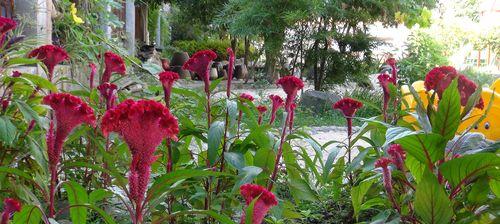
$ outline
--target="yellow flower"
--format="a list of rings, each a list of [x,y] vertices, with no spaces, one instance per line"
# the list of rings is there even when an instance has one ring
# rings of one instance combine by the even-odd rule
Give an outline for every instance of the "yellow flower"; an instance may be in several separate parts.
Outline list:
[[[75,3],[72,3],[70,7],[70,12],[74,22],[77,24],[80,24],[84,23],[83,19],[77,16],[77,9]]]

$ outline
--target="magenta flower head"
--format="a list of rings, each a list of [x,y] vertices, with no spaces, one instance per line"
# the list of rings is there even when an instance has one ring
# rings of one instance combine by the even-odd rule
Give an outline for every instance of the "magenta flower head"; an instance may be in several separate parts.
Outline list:
[[[197,52],[193,55],[190,58],[183,66],[183,69],[191,71],[197,73],[200,78],[204,81],[205,85],[205,92],[208,94],[210,91],[209,87],[210,85],[210,77],[209,73],[210,69],[210,63],[217,58],[217,54],[214,52],[210,50],[203,50]]]
[[[391,77],[394,81],[395,85],[397,81],[397,68],[396,63],[397,63],[396,59],[391,57],[392,58],[390,58],[386,60],[386,65],[387,63],[390,67],[391,66],[392,73],[392,77]]]
[[[377,78],[383,90],[384,98],[383,104],[383,108],[384,116],[385,116],[387,110],[388,104],[390,97],[390,93],[389,84],[391,83],[395,85],[396,83],[395,79],[387,74],[380,74]]]
[[[170,104],[170,100],[171,92],[173,85],[174,82],[180,78],[178,74],[174,72],[168,71],[164,71],[159,74],[159,79],[161,82],[163,87],[165,100],[167,106],[171,105]]]
[[[56,125],[55,136],[50,131],[47,138],[49,162],[52,166],[57,166],[62,150],[63,143],[72,130],[81,124],[86,123],[94,127],[96,118],[95,118],[93,109],[79,98],[67,93],[53,93],[43,98],[43,104],[49,105],[54,110],[55,114]]]
[[[263,187],[258,185],[252,184],[245,184],[240,187],[241,194],[245,200],[246,205],[240,222],[242,224],[246,223],[245,222],[246,213],[245,215],[246,208],[254,199],[258,197],[258,198],[254,205],[253,216],[253,224],[261,224],[264,218],[270,209],[278,204],[278,202],[274,194]]]
[[[289,111],[291,105],[295,99],[297,95],[298,90],[302,89],[304,86],[304,84],[301,79],[298,78],[292,75],[288,76],[285,76],[279,79],[276,83],[276,84],[281,86],[287,95],[285,106],[285,111]]]
[[[391,172],[389,168],[389,164],[393,161],[389,158],[385,157],[380,157],[375,163],[375,167],[382,168],[383,178],[384,187],[387,193],[390,200],[394,207],[395,208],[399,211],[399,206],[397,205],[393,195],[393,191],[392,180]]]
[[[478,88],[476,84],[465,76],[460,74],[451,66],[442,66],[434,68],[426,75],[424,84],[427,91],[434,90],[440,98],[441,98],[446,88],[450,85],[453,80],[458,77],[458,88],[461,98],[461,105],[464,106],[466,105],[469,98],[475,91]],[[475,106],[480,109],[484,109],[484,103],[482,97]]]
[[[21,203],[18,201],[14,199],[10,198],[6,198],[4,201],[4,211],[2,212],[2,216],[0,222],[2,224],[8,224],[10,219],[11,215],[16,212],[20,212],[21,210]]]
[[[271,94],[269,97],[271,99],[272,103],[272,108],[271,113],[270,124],[273,124],[276,118],[276,113],[279,108],[283,106],[284,106],[284,101],[280,96]]]
[[[177,119],[170,113],[169,109],[160,103],[152,100],[142,100],[136,101],[128,99],[106,112],[103,117],[101,127],[104,136],[108,136],[109,132],[116,132],[122,137],[129,147],[132,155],[132,162],[130,166],[129,180],[130,196],[130,200],[134,202],[137,208],[142,212],[142,204],[150,177],[151,165],[156,159],[154,155],[155,150],[165,137],[176,141],[179,130]],[[142,219],[142,213],[138,213],[136,218]]]
[[[104,57],[105,69],[101,78],[101,84],[106,82],[110,82],[111,76],[115,73],[123,75],[127,74],[126,73],[126,68],[124,60],[118,55],[112,52],[109,51],[104,53]]]
[[[392,160],[392,161],[399,170],[404,171],[404,161],[406,157],[405,152],[401,146],[402,145],[397,144],[393,144],[391,145],[390,145],[387,151],[387,152],[390,156]]]
[[[90,72],[89,81],[90,85],[89,83],[89,88],[92,89],[93,89],[94,85],[94,78],[97,73],[97,68],[95,64],[93,63],[89,63]]]
[[[16,28],[17,27],[17,23],[13,20],[9,18],[1,17],[0,15],[0,45],[3,45],[5,39],[5,35],[10,31]]]
[[[262,123],[263,115],[268,110],[266,106],[262,105],[258,106],[257,105],[258,115],[258,124],[260,125]]]
[[[243,102],[250,101],[254,101],[254,97],[251,94],[247,93],[242,93],[241,95],[240,93],[239,99]]]
[[[44,63],[48,70],[48,78],[51,82],[52,81],[54,69],[56,65],[68,59],[69,59],[69,57],[67,53],[63,48],[53,45],[44,45],[30,52],[28,55],[29,58],[35,57],[40,60]]]
[[[352,133],[352,118],[355,114],[357,110],[363,106],[363,104],[355,99],[349,98],[346,97],[338,101],[332,106],[334,110],[335,109],[340,110],[343,114],[347,121],[348,129],[348,135],[349,137]]]
[[[233,78],[234,68],[235,55],[232,49],[233,48],[227,48],[227,52],[229,56],[228,73],[227,83],[227,87],[226,94],[228,98],[230,97],[231,83]]]
[[[117,85],[114,85],[116,84],[106,82],[98,86],[97,88],[99,91],[101,95],[102,99],[104,99],[106,103],[106,108],[107,110],[115,106],[117,89]]]
[[[17,71],[13,71],[12,76],[12,77],[16,78],[21,76],[23,74],[21,72]]]

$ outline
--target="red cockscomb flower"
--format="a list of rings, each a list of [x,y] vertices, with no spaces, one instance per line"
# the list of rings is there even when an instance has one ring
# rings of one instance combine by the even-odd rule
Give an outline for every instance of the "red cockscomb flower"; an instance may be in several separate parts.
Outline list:
[[[394,78],[389,76],[388,74],[380,74],[377,78],[381,87],[382,87],[384,96],[383,107],[384,118],[388,117],[387,116],[387,111],[388,103],[390,99],[390,93],[389,84],[391,83],[395,85],[396,83]]]
[[[214,52],[210,50],[203,50],[197,52],[189,58],[189,60],[184,63],[183,68],[183,69],[191,71],[197,73],[200,78],[204,81],[205,85],[205,91],[207,94],[211,91],[209,90],[210,82],[210,77],[209,73],[210,69],[210,63],[217,58],[217,54]]]
[[[348,132],[349,137],[352,133],[352,118],[357,110],[363,106],[364,105],[360,102],[351,98],[343,98],[335,103],[334,105],[333,103],[333,109],[337,109],[341,111],[346,119],[347,120]]]
[[[101,129],[105,137],[111,132],[116,132],[122,137],[129,147],[132,155],[132,160],[129,175],[130,200],[134,202],[137,210],[140,211],[136,215],[136,219],[140,224],[142,220],[143,202],[150,176],[151,164],[157,159],[154,155],[155,150],[165,137],[176,140],[179,129],[177,119],[170,113],[169,109],[160,103],[152,100],[142,100],[136,101],[128,99],[106,112],[102,119]]]
[[[173,85],[174,82],[180,78],[178,74],[174,72],[168,71],[164,71],[159,74],[159,80],[161,81],[163,88],[164,92],[164,96],[166,104],[168,107],[170,104],[170,98],[171,92]]]
[[[14,199],[10,198],[6,198],[4,201],[4,212],[3,210],[0,222],[2,224],[8,224],[10,220],[11,215],[15,212],[17,212],[21,211],[21,203],[18,201]]]
[[[101,78],[101,84],[106,82],[110,82],[110,81],[112,74],[117,73],[123,75],[127,74],[126,73],[126,68],[124,60],[118,55],[112,52],[108,52],[110,51],[104,53],[104,57],[105,69]]]
[[[114,85],[116,84],[106,82],[98,86],[97,88],[99,91],[101,95],[102,99],[104,99],[106,103],[106,109],[108,110],[113,107],[114,107],[116,100],[117,85]]]
[[[242,93],[241,95],[240,93],[239,99],[243,101],[241,102],[245,102],[245,100],[252,101],[254,100],[254,97],[250,94],[246,93]]]
[[[391,57],[392,58],[390,58],[386,60],[386,65],[387,63],[390,67],[391,66],[392,73],[392,77],[390,77],[394,80],[394,84],[396,84],[397,80],[397,72],[396,61],[397,63],[396,59]]]
[[[464,106],[466,105],[469,98],[475,91],[478,88],[476,84],[465,76],[460,74],[451,66],[443,66],[434,68],[426,75],[424,84],[427,91],[434,90],[441,99],[446,88],[450,85],[453,80],[458,77],[458,88],[461,98],[461,105]],[[484,103],[482,98],[480,98],[479,102],[474,106],[480,109],[484,109]]]
[[[277,111],[280,107],[284,106],[284,101],[280,96],[276,95],[269,95],[269,97],[272,102],[272,108],[271,113],[270,124],[273,124],[275,120]]]
[[[475,92],[478,87],[473,81],[468,79],[465,75],[459,75],[458,82],[458,89],[460,94],[461,100],[461,106],[465,106],[471,95]],[[475,106],[475,107],[479,109],[484,109],[484,102],[482,98],[481,97]]]
[[[228,98],[230,97],[231,83],[233,78],[234,68],[235,55],[232,49],[233,48],[227,48],[227,52],[229,56],[228,70],[228,74],[227,87],[226,94]]]
[[[13,71],[12,76],[12,77],[16,78],[21,76],[23,74],[21,72],[17,71]]]
[[[92,89],[93,89],[94,85],[94,78],[97,73],[97,68],[95,64],[93,63],[89,63],[90,72],[89,81],[89,88]]]
[[[253,216],[252,218],[253,224],[260,224],[263,220],[267,213],[271,208],[271,207],[276,206],[278,202],[274,194],[263,187],[258,185],[252,184],[245,184],[240,187],[240,192],[244,199],[246,204],[240,223],[244,224],[245,222],[246,213],[245,215],[246,208],[254,199],[258,197],[258,198],[254,205]]]
[[[1,17],[0,18],[0,46],[4,44],[5,39],[5,35],[11,30],[15,29],[17,25],[17,23],[13,20],[9,18]]]
[[[404,161],[406,157],[405,152],[401,146],[402,145],[397,144],[393,144],[391,145],[390,145],[387,151],[387,152],[390,156],[392,160],[392,161],[399,170],[404,171]]]
[[[250,94],[246,93],[242,93],[238,98],[242,103],[244,103],[248,101],[254,101],[254,97]],[[243,112],[240,108],[237,123],[237,135],[239,138],[239,132],[242,118]]]
[[[387,193],[390,200],[395,208],[399,211],[399,206],[397,205],[393,195],[393,191],[392,180],[391,172],[389,168],[389,164],[393,161],[389,158],[385,157],[380,157],[375,163],[375,167],[377,167],[382,168],[383,178],[384,187]]]
[[[268,110],[266,106],[262,105],[258,106],[257,105],[258,115],[258,123],[260,126],[261,122],[262,124],[263,114]]]
[[[304,84],[301,79],[298,78],[292,75],[288,76],[285,76],[279,79],[276,83],[276,84],[281,86],[287,95],[285,106],[285,109],[288,111],[290,108],[291,102],[292,104],[297,95],[298,90],[302,89],[304,86]]]
[[[72,130],[83,123],[86,123],[95,126],[95,118],[93,109],[79,98],[67,93],[54,93],[44,97],[42,103],[50,106],[55,112],[56,129],[54,132],[54,122],[51,120],[49,131],[47,134],[47,149],[49,161],[49,170],[51,174],[49,212],[49,217],[54,217],[55,213],[54,203],[55,193],[55,187],[57,183],[57,168],[62,152],[64,142]]]
[[[47,68],[49,73],[47,78],[51,81],[52,81],[54,69],[56,65],[68,59],[69,57],[67,53],[63,48],[53,45],[45,45],[35,49],[28,54],[28,57],[35,57],[43,62]]]

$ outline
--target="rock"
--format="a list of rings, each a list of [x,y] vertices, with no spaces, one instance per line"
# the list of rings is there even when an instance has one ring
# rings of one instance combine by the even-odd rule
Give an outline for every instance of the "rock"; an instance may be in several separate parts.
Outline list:
[[[185,62],[189,59],[189,54],[186,52],[177,52],[173,54],[172,59],[170,63],[170,66],[183,66]]]
[[[244,64],[240,64],[235,66],[234,77],[235,78],[238,80],[240,79],[244,79],[246,78],[248,74],[248,70],[246,66]]]
[[[167,71],[170,70],[170,63],[168,59],[166,58],[161,58],[160,61],[161,59],[161,64],[163,69],[165,70],[163,71]]]
[[[210,77],[210,80],[214,80],[218,78],[218,72],[217,68],[212,67],[210,70],[210,75],[209,73]]]
[[[178,73],[181,79],[187,79],[192,78],[192,75],[190,71],[182,69],[182,66],[170,66],[170,70],[174,72]]]
[[[227,80],[227,77],[228,75],[225,69],[220,69],[222,70],[219,70],[218,74],[218,78],[224,78],[222,79]]]
[[[332,104],[336,102],[341,99],[341,97],[333,93],[319,91],[311,90],[306,90],[301,96],[301,98],[300,105],[316,113],[320,113],[328,109],[331,109]]]

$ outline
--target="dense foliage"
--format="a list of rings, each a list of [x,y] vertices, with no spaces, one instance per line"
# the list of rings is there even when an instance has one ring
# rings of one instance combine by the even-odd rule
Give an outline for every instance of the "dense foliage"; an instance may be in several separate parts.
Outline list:
[[[294,76],[284,76],[275,83],[282,88],[285,99],[275,95],[259,102],[249,93],[235,95],[230,87],[232,79],[209,80],[210,62],[221,56],[210,50],[197,51],[182,68],[198,73],[203,82],[204,89],[185,89],[173,85],[179,77],[176,73],[165,71],[157,74],[157,85],[147,86],[138,93],[130,92],[115,81],[134,72],[118,54],[108,51],[87,59],[95,65],[90,67],[89,79],[82,83],[59,72],[60,63],[70,63],[75,52],[69,54],[60,46],[48,45],[35,48],[26,45],[9,30],[15,29],[15,22],[1,17],[0,82],[1,87],[0,144],[0,197],[4,202],[1,223],[61,223],[69,220],[73,223],[236,223],[343,222],[467,223],[471,222],[494,223],[498,221],[499,168],[498,143],[480,147],[472,142],[468,132],[485,117],[495,102],[481,98],[479,86],[450,67],[435,68],[425,76],[426,97],[421,97],[411,86],[409,95],[400,90],[395,59],[387,60],[394,73],[378,76],[383,93],[382,114],[369,118],[359,118],[362,108],[367,104],[352,98],[343,98],[331,107],[345,119],[348,137],[344,142],[331,141],[321,144],[309,135],[306,127],[294,126],[299,91],[305,86],[302,80]],[[468,113],[475,107],[484,111],[483,115],[461,132],[458,127],[470,118]],[[36,66],[42,73],[21,72],[22,66]],[[234,52],[228,47],[227,58],[230,67],[234,66]],[[363,124],[359,129],[353,129],[353,119]],[[217,86],[226,84],[226,90],[219,95]],[[412,96],[414,104],[408,102],[408,96]],[[275,116],[281,110],[282,117]]]

